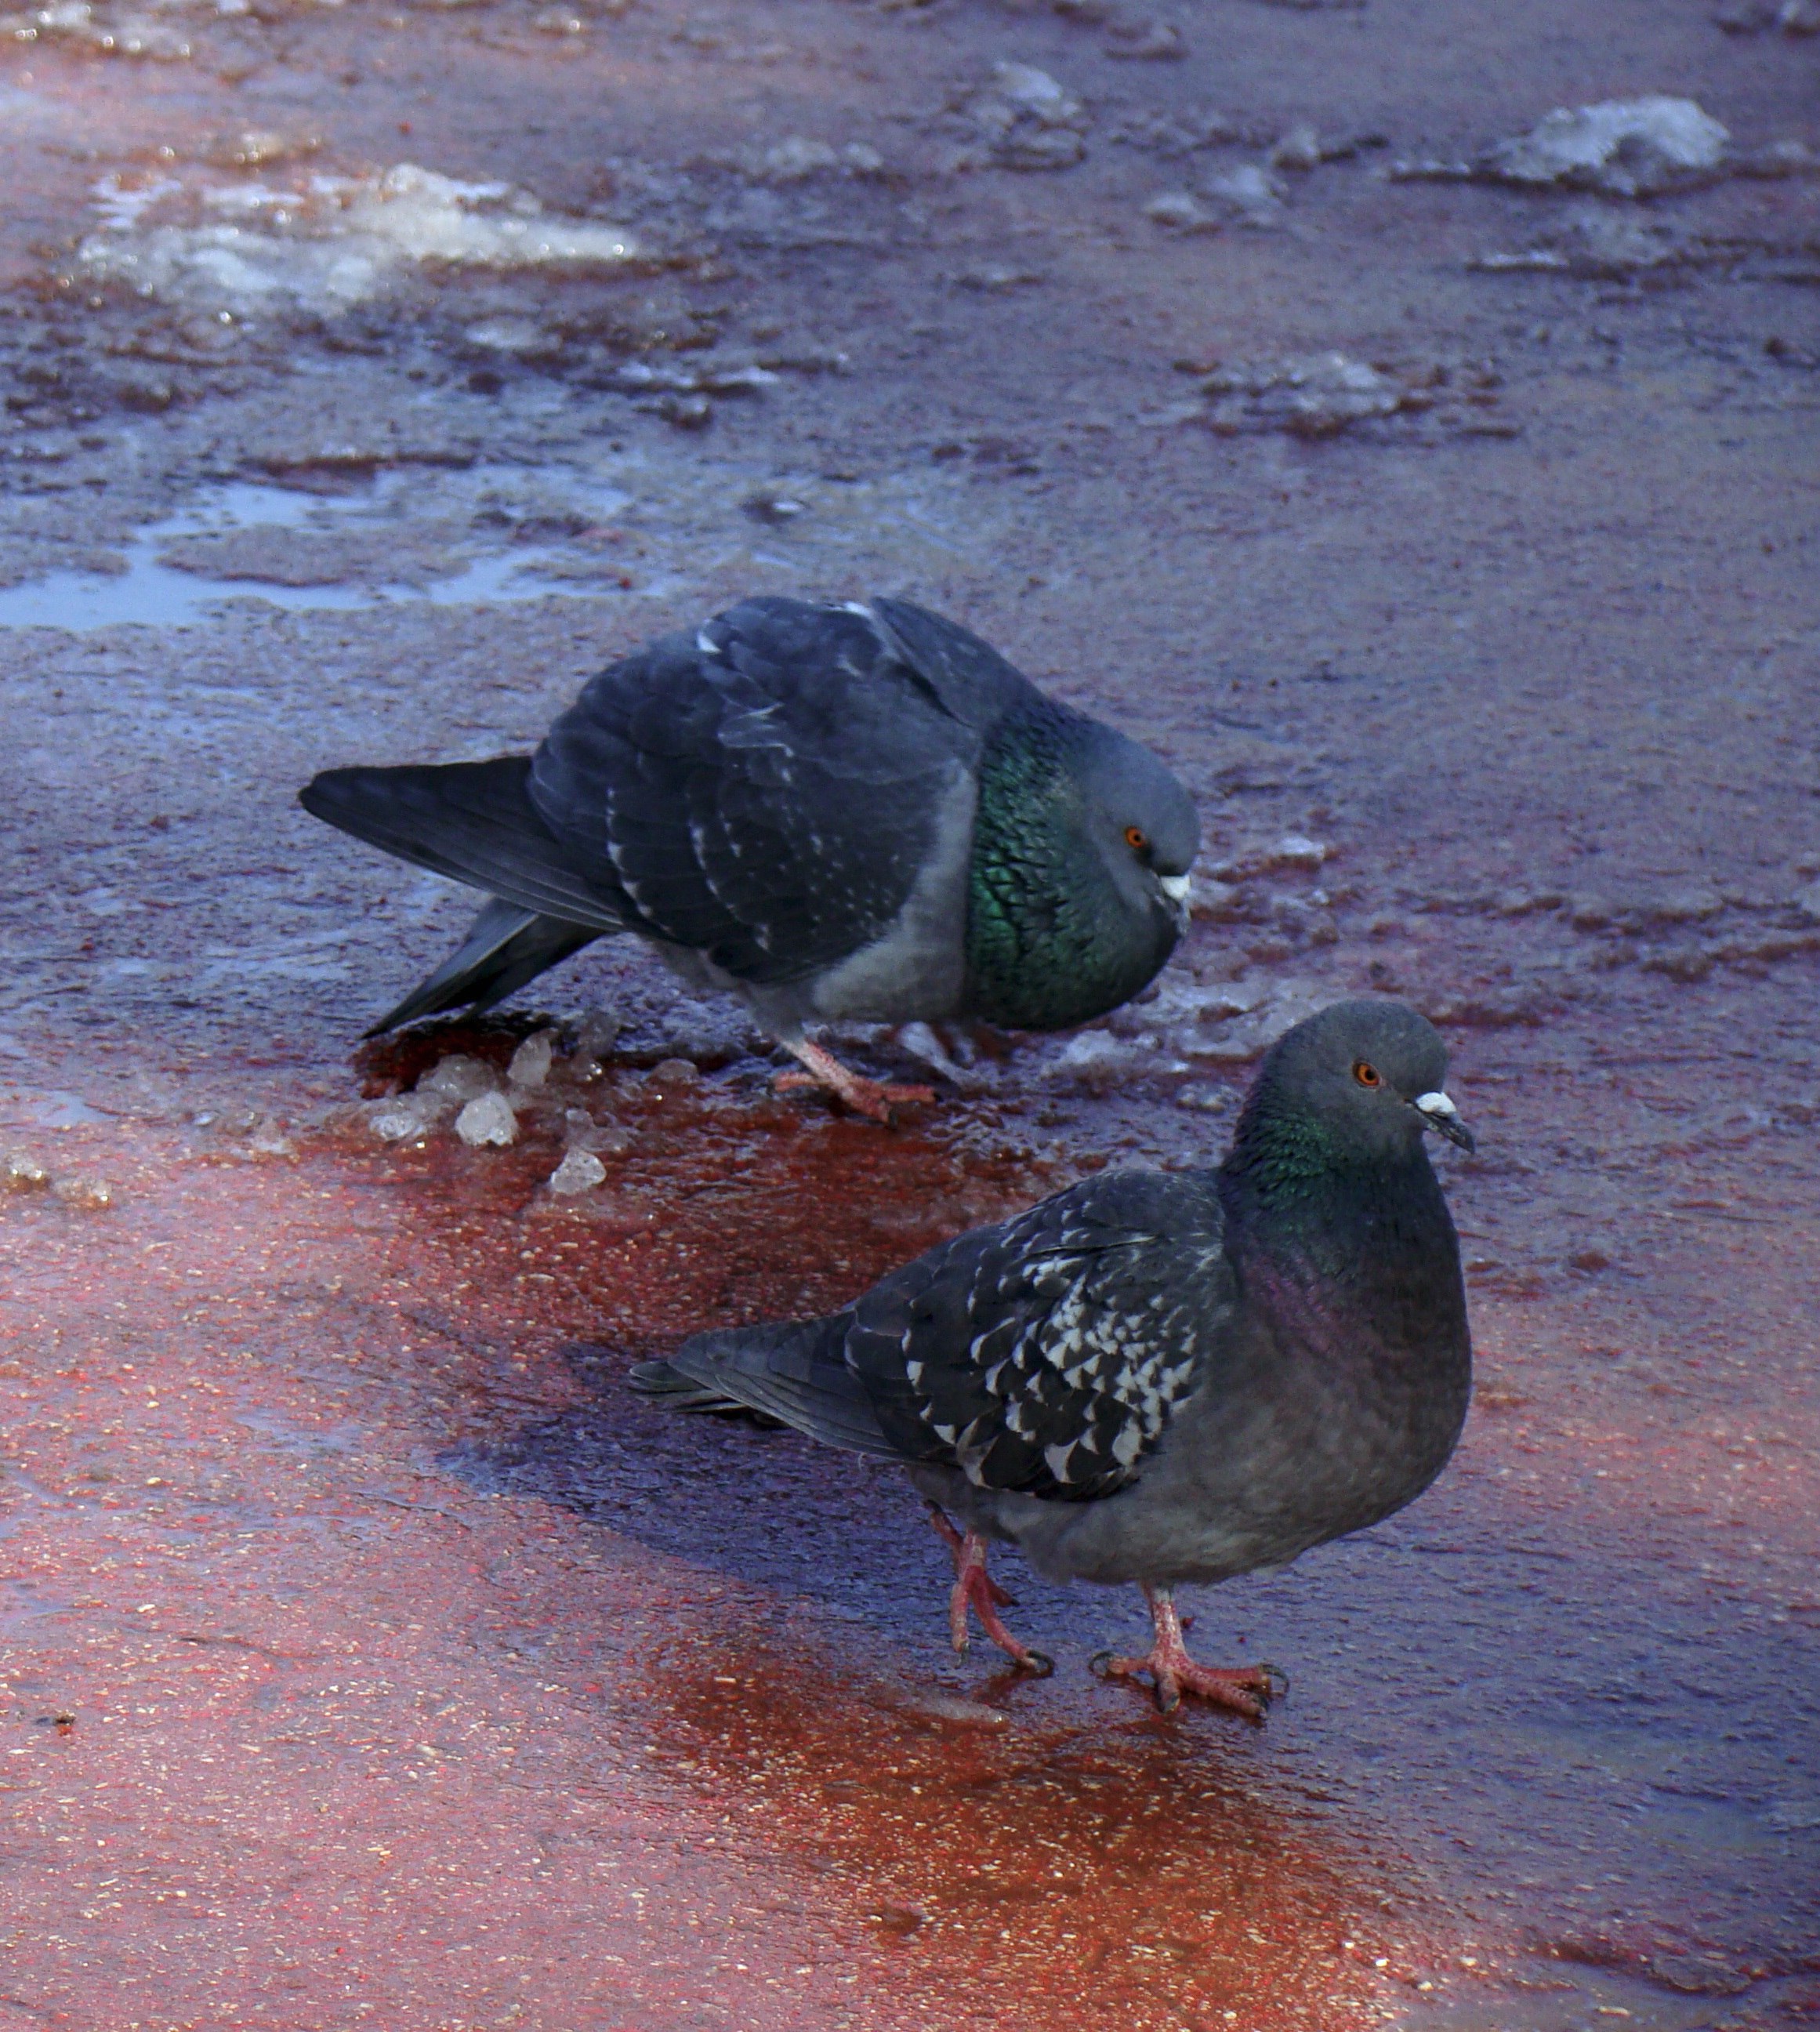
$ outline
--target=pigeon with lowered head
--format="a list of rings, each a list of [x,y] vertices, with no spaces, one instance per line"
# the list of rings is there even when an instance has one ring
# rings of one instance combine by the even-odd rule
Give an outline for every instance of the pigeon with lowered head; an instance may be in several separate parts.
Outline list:
[[[490,894],[463,946],[373,1027],[376,1032],[456,1007],[486,1008],[596,938],[626,932],[643,936],[691,981],[733,991],[821,1083],[861,1111],[882,1117],[893,1100],[930,1096],[860,1079],[807,1036],[819,1022],[972,1019],[1047,1031],[1086,1023],[1137,994],[1158,973],[1184,928],[1199,824],[1186,790],[1152,754],[1116,730],[1044,695],[983,641],[958,625],[900,600],[822,605],[768,596],[742,602],[697,629],[661,637],[593,678],[531,755],[433,767],[340,768],[319,775],[300,794],[304,809],[344,831]]]
[[[929,1251],[829,1318],[702,1334],[632,1373],[636,1388],[682,1408],[756,1410],[829,1443],[903,1462],[955,1558],[949,1623],[956,1649],[966,1649],[970,1609],[995,1643],[1027,1669],[1050,1667],[1006,1630],[998,1612],[1009,1599],[986,1571],[988,1541],[1010,1541],[1050,1577],[1140,1586],[1152,1609],[1155,1639],[1146,1655],[1103,1660],[1110,1675],[1149,1674],[1165,1709],[1187,1691],[1256,1717],[1272,1696],[1271,1668],[1203,1667],[1185,1650],[1173,1589],[1285,1565],[1311,1547],[1377,1522],[1420,1495],[1450,1458],[1468,1406],[1471,1349],[1456,1235],[1424,1144],[1430,1130],[1470,1151],[1474,1143],[1445,1090],[1445,1051],[1432,1026],[1404,1004],[1362,999],[1335,1004],[1288,1032],[1267,1053],[1218,1170],[1104,1174]]]

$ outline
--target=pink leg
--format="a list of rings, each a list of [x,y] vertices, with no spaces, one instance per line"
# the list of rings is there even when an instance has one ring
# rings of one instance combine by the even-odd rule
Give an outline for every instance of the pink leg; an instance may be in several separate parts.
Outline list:
[[[976,1614],[987,1637],[1023,1668],[1046,1677],[1054,1670],[1053,1660],[1021,1643],[1005,1627],[997,1612],[1000,1607],[1014,1605],[1014,1598],[990,1577],[986,1567],[987,1542],[979,1533],[960,1533],[935,1503],[928,1505],[931,1523],[947,1545],[954,1560],[956,1578],[949,1601],[950,1638],[955,1651],[964,1653],[969,1649],[969,1610]]]
[[[1145,1585],[1143,1589],[1153,1615],[1155,1636],[1150,1652],[1143,1657],[1124,1657],[1102,1653],[1093,1661],[1095,1669],[1106,1676],[1128,1677],[1147,1672],[1154,1680],[1158,1706],[1165,1713],[1173,1710],[1185,1690],[1255,1720],[1262,1720],[1270,1701],[1288,1686],[1285,1675],[1269,1665],[1236,1668],[1210,1668],[1196,1664],[1184,1646],[1181,1623],[1169,1589]]]
[[[875,1121],[889,1123],[897,1105],[934,1103],[937,1096],[931,1087],[878,1082],[851,1070],[823,1048],[806,1039],[785,1044],[807,1070],[802,1072],[786,1071],[778,1074],[774,1084],[780,1089],[818,1086],[831,1091],[853,1111]]]

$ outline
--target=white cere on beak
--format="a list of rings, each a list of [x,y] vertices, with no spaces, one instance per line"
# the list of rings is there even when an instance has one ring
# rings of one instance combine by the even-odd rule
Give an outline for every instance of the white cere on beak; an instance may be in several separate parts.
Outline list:
[[[1188,875],[1158,877],[1159,886],[1165,895],[1173,902],[1179,903],[1186,902],[1191,894],[1192,881]]]
[[[1443,1091],[1435,1090],[1415,1096],[1413,1104],[1418,1110],[1430,1116],[1443,1119],[1457,1118],[1458,1110],[1451,1098]]]

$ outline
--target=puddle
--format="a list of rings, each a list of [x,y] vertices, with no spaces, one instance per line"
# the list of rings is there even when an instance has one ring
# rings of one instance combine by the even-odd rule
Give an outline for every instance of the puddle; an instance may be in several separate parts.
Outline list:
[[[0,591],[0,629],[53,628],[78,634],[121,625],[169,628],[207,625],[227,602],[255,602],[293,611],[365,611],[393,606],[486,606],[561,597],[665,599],[689,585],[704,567],[743,565],[837,582],[859,562],[875,574],[881,542],[909,560],[964,558],[972,546],[925,481],[819,487],[803,480],[780,484],[713,463],[632,460],[616,467],[618,480],[576,468],[482,464],[455,470],[390,468],[349,491],[326,492],[240,480],[203,488],[178,510],[141,526],[123,546],[124,571],[62,570]],[[669,557],[689,561],[688,572],[666,568]]]
[[[412,581],[384,578],[375,583],[285,583],[248,566],[219,574],[168,561],[174,545],[241,534],[264,538],[296,532],[304,543],[275,547],[275,556],[294,560],[285,577],[309,573],[308,541],[352,535],[383,546],[408,523],[408,497],[421,486],[420,476],[393,470],[357,495],[323,496],[270,484],[238,481],[206,490],[177,513],[142,527],[125,547],[126,570],[117,574],[66,570],[0,591],[0,628],[52,627],[76,633],[123,625],[173,627],[205,624],[226,600],[252,600],[293,610],[359,610],[404,600],[454,606],[541,599],[555,594],[594,597],[632,589],[629,574],[608,582],[550,575],[576,558],[572,545],[519,542],[510,550],[453,561],[453,568]],[[552,476],[520,469],[480,468],[465,476],[473,488],[496,497],[495,515],[509,514],[496,503],[550,487]],[[569,492],[578,507],[604,522],[631,503],[632,496],[616,488],[585,485],[571,475]]]

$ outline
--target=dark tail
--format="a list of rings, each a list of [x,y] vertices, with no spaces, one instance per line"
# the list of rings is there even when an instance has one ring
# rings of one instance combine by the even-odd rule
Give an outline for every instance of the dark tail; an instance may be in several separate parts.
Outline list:
[[[692,1337],[669,1360],[639,1363],[630,1373],[631,1386],[640,1393],[677,1409],[723,1410],[740,1406],[767,1414],[816,1440],[852,1451],[891,1456],[897,1454],[880,1429],[863,1384],[847,1367],[840,1353],[844,1315],[832,1319],[712,1332]]]
[[[593,882],[571,865],[529,797],[530,758],[509,756],[485,762],[425,767],[340,769],[321,773],[300,794],[300,801],[311,814],[397,857],[488,892],[520,910],[599,932],[625,930],[636,921],[636,913],[614,886]]]
[[[591,929],[529,911],[494,898],[483,908],[464,943],[407,996],[364,1033],[372,1037],[428,1016],[464,1008],[480,1011],[493,1007],[550,967],[602,935]]]

